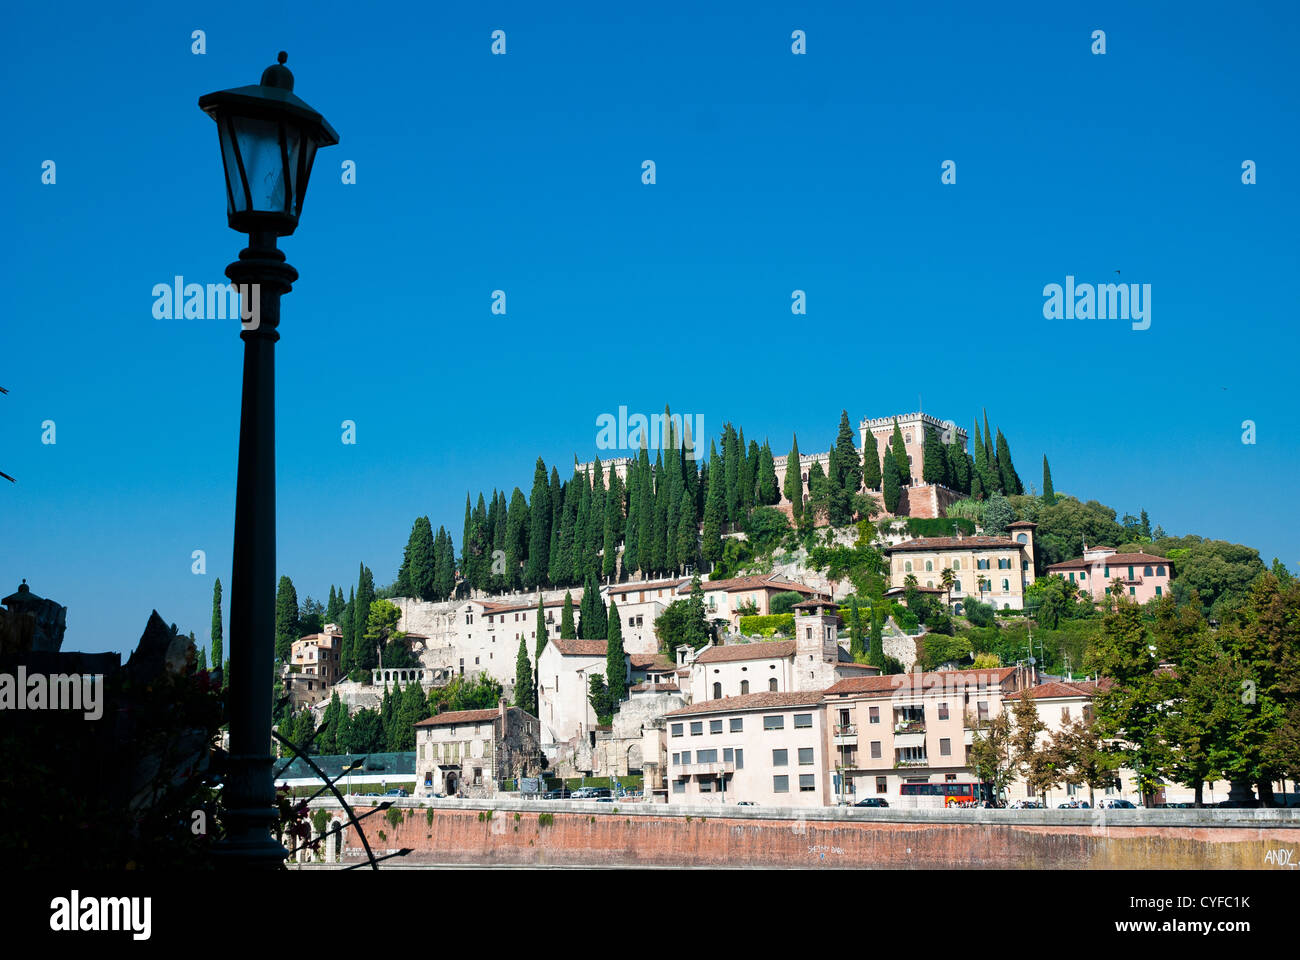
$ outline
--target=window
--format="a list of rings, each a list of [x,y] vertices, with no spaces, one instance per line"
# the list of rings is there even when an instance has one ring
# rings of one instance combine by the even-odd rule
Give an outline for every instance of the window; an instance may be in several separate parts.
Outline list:
[[[954,559],[952,563],[952,569],[955,571],[961,571],[961,563],[960,559]]]
[[[686,784],[686,780],[679,779],[673,782],[673,792],[679,794],[685,793]]]
[[[737,748],[735,751],[735,763],[736,769],[743,769],[743,749]]]
[[[691,722],[690,727],[690,732],[692,736],[702,735],[703,731],[703,721],[697,721],[695,722]]]
[[[951,740],[948,738],[940,738],[940,756],[951,756]]]
[[[800,765],[812,765],[814,762],[814,749],[810,747],[798,748],[798,761]]]
[[[726,763],[734,762],[734,752],[733,748],[723,748],[723,762]]]
[[[1131,596],[1135,595],[1135,587],[1131,586],[1129,588],[1129,593]]]
[[[1156,568],[1156,576],[1165,576],[1165,567],[1162,565],[1158,565]]]
[[[671,735],[674,737],[679,737],[683,736],[683,723],[674,723],[671,727]]]
[[[1162,596],[1162,587],[1158,584],[1155,589],[1155,593],[1157,597]]]
[[[701,793],[710,792],[714,792],[714,781],[710,779],[704,779],[700,781],[699,790]]]
[[[879,794],[887,793],[887,777],[875,777],[876,791]]]
[[[745,695],[749,694],[750,690],[750,685],[748,679],[741,681],[741,694]]]
[[[691,751],[686,751],[681,753],[682,761],[682,765],[691,765]]]
[[[1016,536],[1017,542],[1022,543],[1028,543],[1028,538],[1025,533],[1021,533]]]
[[[795,714],[794,719],[794,729],[806,729],[812,727],[812,715],[810,714]]]
[[[1009,592],[1009,580],[1004,578],[1001,582],[1002,584],[1002,592]]]
[[[778,682],[776,677],[772,677],[769,681],[769,691],[774,692],[778,692]]]
[[[721,734],[723,731],[723,719],[710,720],[710,734]]]
[[[985,570],[990,569],[990,562],[986,557],[981,559],[977,559],[976,564],[976,570]]]
[[[800,775],[799,780],[799,784],[800,792],[811,792],[815,790],[815,775],[807,774],[809,775]]]
[[[722,699],[722,687],[720,682],[715,682],[713,685],[713,699]]]
[[[730,718],[729,727],[730,732],[734,733],[743,732],[743,718],[738,717]]]
[[[1128,568],[1128,579],[1132,580],[1134,577],[1134,567],[1130,565]]]
[[[988,719],[988,701],[979,701],[977,704],[977,714],[978,720],[983,721]]]
[[[1011,569],[1011,560],[1008,558],[998,558],[998,569]]]
[[[772,766],[784,766],[788,765],[788,750],[784,749],[774,749],[772,752]]]
[[[1144,576],[1148,576],[1148,577],[1153,575],[1153,568],[1149,565],[1144,566]]]
[[[697,751],[696,758],[696,762],[702,764],[717,763],[717,749],[709,749]]]
[[[871,759],[880,759],[882,755],[881,752],[881,741],[871,741]]]
[[[957,774],[950,774],[945,774],[945,782],[955,782],[957,778]]]
[[[949,720],[949,707],[947,702],[942,702],[938,704],[937,713],[937,718],[940,720]]]
[[[955,580],[952,589],[954,593],[960,593],[962,589],[960,580]]]
[[[765,716],[763,720],[764,730],[784,730],[784,717],[780,715],[775,716]]]
[[[878,724],[880,720],[879,706],[869,706],[869,722],[873,724]]]
[[[933,572],[933,562],[928,559],[925,563],[925,568],[926,572]]]
[[[680,765],[680,753],[672,753],[672,765]]]
[[[912,562],[909,560],[904,562],[904,572],[912,572],[913,569]]]
[[[789,777],[786,775],[773,776],[773,792],[778,793],[789,793]]]
[[[1110,570],[1108,565],[1104,565],[1104,576],[1109,579],[1110,576]]]

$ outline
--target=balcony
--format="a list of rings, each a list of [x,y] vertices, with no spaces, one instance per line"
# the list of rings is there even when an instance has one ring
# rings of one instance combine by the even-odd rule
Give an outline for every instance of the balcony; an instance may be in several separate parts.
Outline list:
[[[926,729],[926,725],[924,720],[910,720],[896,723],[894,731],[896,735],[903,734],[920,733],[924,733]]]
[[[835,743],[840,744],[855,744],[857,741],[857,730],[855,724],[835,724],[833,733]]]
[[[912,733],[896,734],[894,738],[894,746],[897,748],[922,748],[926,746],[926,734],[922,731]]]
[[[673,769],[673,776],[719,776],[725,774],[734,774],[735,770],[734,762],[727,761],[710,763],[680,764]]]
[[[921,758],[917,759],[896,760],[894,765],[896,769],[916,768],[927,767],[929,766],[928,758]]]

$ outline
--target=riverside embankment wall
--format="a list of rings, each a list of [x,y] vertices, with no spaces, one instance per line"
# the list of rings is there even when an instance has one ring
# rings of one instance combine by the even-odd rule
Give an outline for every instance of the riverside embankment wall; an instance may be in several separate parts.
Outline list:
[[[839,808],[683,807],[658,804],[501,800],[404,800],[364,820],[368,841],[377,856],[405,848],[412,851],[389,865],[425,863],[479,865],[778,868],[904,868],[1171,869],[1279,869],[1278,864],[1300,861],[1300,810],[914,810]],[[344,861],[365,858],[354,826],[343,835]],[[343,816],[336,800],[313,803]]]

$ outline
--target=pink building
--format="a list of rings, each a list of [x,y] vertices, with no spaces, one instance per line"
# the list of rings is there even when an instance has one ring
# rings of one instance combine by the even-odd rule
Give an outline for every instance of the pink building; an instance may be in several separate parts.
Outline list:
[[[1090,595],[1094,600],[1102,600],[1110,594],[1112,581],[1119,578],[1131,598],[1140,603],[1168,594],[1173,571],[1171,562],[1166,558],[1143,553],[1117,553],[1114,547],[1085,547],[1082,558],[1051,565],[1047,569],[1049,575],[1059,574],[1084,594]]]

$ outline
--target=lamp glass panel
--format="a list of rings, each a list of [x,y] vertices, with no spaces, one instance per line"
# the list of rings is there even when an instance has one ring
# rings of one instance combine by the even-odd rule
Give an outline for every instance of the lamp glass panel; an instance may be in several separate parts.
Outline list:
[[[280,124],[274,121],[245,117],[234,117],[233,121],[248,184],[250,210],[258,212],[282,213],[286,211],[285,191],[292,186],[287,184],[280,144]],[[243,209],[236,200],[236,211]]]

